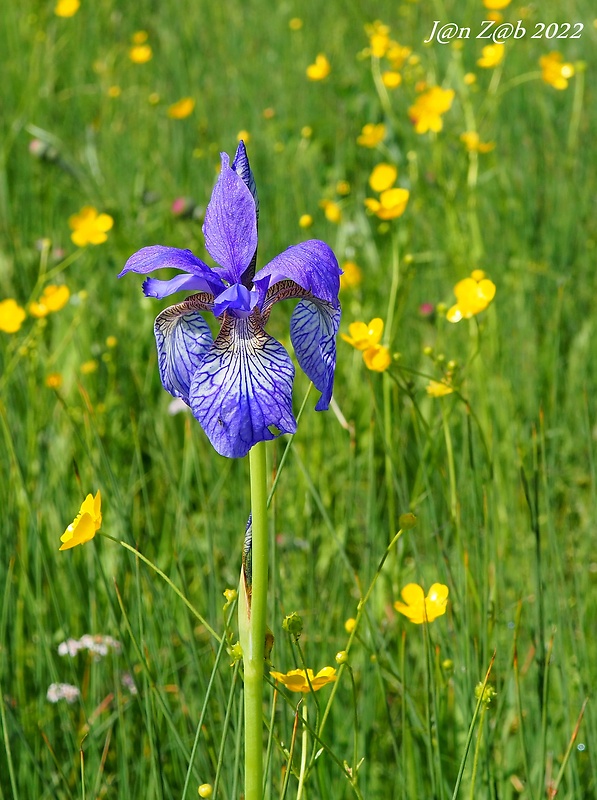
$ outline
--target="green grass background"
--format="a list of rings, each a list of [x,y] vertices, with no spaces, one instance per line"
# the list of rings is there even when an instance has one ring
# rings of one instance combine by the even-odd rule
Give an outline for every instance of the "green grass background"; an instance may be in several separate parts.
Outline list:
[[[269,624],[276,638],[271,663],[282,672],[297,666],[297,650],[280,626],[285,615],[297,610],[305,620],[300,645],[311,668],[331,665],[348,640],[344,627],[372,579],[403,511],[414,511],[419,521],[391,554],[369,600],[350,659],[354,683],[344,670],[322,736],[324,748],[307,779],[303,798],[451,798],[476,704],[475,691],[496,651],[490,682],[497,693],[473,739],[458,797],[543,799],[560,770],[585,697],[588,703],[559,787],[559,798],[597,797],[597,720],[592,693],[597,679],[596,406],[596,193],[595,10],[589,2],[517,4],[505,10],[507,20],[584,22],[580,40],[511,40],[499,76],[475,66],[484,42],[471,38],[460,48],[422,44],[436,19],[477,27],[485,15],[481,3],[295,2],[86,2],[72,19],[58,19],[51,3],[8,0],[0,27],[3,68],[0,146],[0,297],[28,304],[48,282],[65,280],[73,295],[67,308],[39,323],[29,317],[16,335],[0,334],[0,798],[174,798],[195,796],[199,783],[215,784],[217,798],[241,795],[242,682],[228,655],[161,578],[127,550],[105,539],[59,554],[59,538],[87,493],[102,489],[105,532],[132,545],[164,571],[220,636],[225,632],[224,589],[237,586],[248,499],[248,464],[219,457],[189,414],[170,415],[157,370],[151,323],[164,304],[143,298],[138,278],[115,279],[128,255],[143,246],[160,242],[204,253],[200,222],[173,218],[171,200],[186,195],[205,208],[214,184],[220,151],[234,152],[238,130],[250,131],[248,149],[260,196],[260,264],[302,238],[321,238],[363,270],[362,284],[342,293],[344,333],[351,321],[387,316],[391,276],[399,278],[390,348],[401,356],[387,376],[367,372],[359,354],[339,340],[335,399],[352,430],[343,429],[334,413],[315,414],[310,396],[273,502]],[[372,79],[364,25],[380,18],[418,56],[384,113]],[[296,796],[297,775],[284,784],[298,696],[276,699],[267,687],[266,708],[271,748],[265,797]],[[479,318],[456,325],[420,317],[420,302],[452,304],[452,286],[475,268],[483,268],[497,285],[496,301]],[[380,160],[392,160],[411,195],[406,214],[386,229],[364,213],[368,174]],[[449,585],[449,611],[425,632],[392,610],[401,588],[410,581]],[[416,135],[406,113],[421,80],[456,89],[457,96],[437,137]],[[68,217],[90,203],[116,219],[107,243],[78,252],[69,240]],[[122,653],[102,659],[59,657],[58,642],[87,633],[112,635],[122,642]],[[460,140],[467,96],[483,139],[497,142],[494,152],[480,156],[476,190],[467,189],[468,158]],[[537,59],[554,48],[586,69],[561,93],[541,81]],[[424,386],[451,359],[458,361],[462,395],[428,398]],[[335,198],[338,180],[351,182],[340,225],[327,223],[318,201]],[[363,124],[381,121],[390,129],[383,150],[371,151],[355,144]],[[136,30],[147,30],[154,58],[134,66],[126,54]],[[49,704],[45,692],[54,680],[80,686],[81,702]],[[45,271],[37,242],[45,238],[75,257],[65,269],[51,255]],[[307,81],[304,69],[324,51],[333,69],[321,84]],[[196,98],[195,112],[186,120],[169,120],[166,107],[184,95]],[[267,329],[287,345],[290,308],[277,306]],[[35,136],[57,147],[59,162],[36,160],[27,149]],[[325,708],[331,689],[305,699],[311,725]],[[286,445],[279,440],[268,449],[273,476]],[[48,373],[60,372],[64,383],[56,393],[44,384]],[[120,684],[123,671],[133,675],[139,692],[133,696]],[[297,410],[309,384],[297,373],[295,396]],[[354,768],[363,759],[355,790],[341,764]],[[297,223],[304,212],[315,218],[307,233]],[[478,75],[469,91],[461,80],[466,70]],[[99,368],[85,375],[80,366],[93,358]],[[300,767],[300,730],[291,767]],[[295,15],[305,22],[298,32],[288,27]],[[470,776],[478,742],[475,785]]]

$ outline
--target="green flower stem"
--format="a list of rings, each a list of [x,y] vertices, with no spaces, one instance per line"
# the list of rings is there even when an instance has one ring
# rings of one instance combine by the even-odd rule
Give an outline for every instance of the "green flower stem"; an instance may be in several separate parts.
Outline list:
[[[241,578],[239,613],[239,638],[243,653],[244,671],[245,745],[245,800],[262,800],[263,782],[263,681],[268,579],[267,475],[265,442],[259,442],[249,452],[252,525],[251,580],[249,588]]]

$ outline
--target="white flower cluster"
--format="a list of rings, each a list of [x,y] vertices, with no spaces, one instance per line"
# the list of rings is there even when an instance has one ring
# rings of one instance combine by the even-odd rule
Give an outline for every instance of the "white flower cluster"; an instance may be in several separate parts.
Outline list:
[[[73,657],[81,650],[87,650],[93,653],[99,658],[108,655],[111,647],[117,655],[121,650],[121,643],[110,636],[95,635],[85,634],[78,640],[71,638],[59,644],[58,649],[59,655],[63,656],[67,655]]]
[[[52,683],[47,690],[47,700],[52,703],[56,703],[61,700],[65,700],[70,704],[74,703],[80,696],[80,690],[75,686],[63,683]]]

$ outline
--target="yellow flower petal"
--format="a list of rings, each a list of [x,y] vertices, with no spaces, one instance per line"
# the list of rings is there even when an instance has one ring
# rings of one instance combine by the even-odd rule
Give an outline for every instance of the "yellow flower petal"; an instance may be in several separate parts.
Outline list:
[[[325,667],[315,675],[309,667],[307,671],[300,669],[292,670],[287,673],[282,673],[271,670],[270,674],[274,679],[282,683],[290,691],[306,693],[311,691],[311,686],[313,691],[317,691],[324,686],[337,680],[336,669],[332,667]]]
[[[179,120],[187,118],[193,112],[195,105],[195,100],[190,97],[185,97],[169,106],[167,114],[170,118]]]
[[[429,396],[436,398],[442,397],[450,394],[454,392],[454,388],[448,384],[443,381],[437,381],[431,380],[427,386],[426,391]]]
[[[113,219],[110,215],[103,213],[99,215],[95,208],[90,206],[86,206],[77,214],[72,215],[69,219],[69,225],[72,231],[71,239],[77,246],[81,247],[91,244],[95,245],[103,243],[107,240],[107,233],[113,226]]]
[[[362,275],[361,270],[357,264],[349,261],[342,264],[343,273],[340,277],[340,288],[342,289],[353,288],[359,285],[362,280]]]
[[[6,299],[0,303],[0,331],[7,333],[14,333],[18,331],[26,317],[26,313],[23,308],[18,305],[14,299]]]
[[[383,123],[375,124],[369,123],[364,126],[361,133],[357,139],[357,143],[362,146],[370,148],[373,148],[382,142],[386,134],[386,128]]]
[[[382,318],[375,318],[368,324],[361,322],[354,322],[349,325],[349,337],[342,333],[342,338],[358,350],[363,351],[378,344],[383,333],[384,324]]]
[[[374,167],[369,178],[369,184],[373,191],[380,193],[390,188],[395,183],[398,172],[395,166],[387,163],[380,163]]]
[[[101,495],[99,489],[95,496],[88,494],[81,506],[79,513],[73,522],[66,529],[64,533],[60,538],[63,543],[59,549],[62,550],[69,549],[77,545],[86,543],[91,540],[99,529],[102,522],[101,505]]]
[[[331,67],[327,57],[323,54],[318,54],[316,57],[315,62],[307,67],[306,74],[309,79],[313,81],[317,81],[325,79],[331,73]]]
[[[54,10],[54,12],[58,17],[66,18],[74,16],[80,8],[80,0],[58,0]]]
[[[393,604],[397,611],[405,616],[414,623],[419,624],[433,621],[446,612],[449,591],[447,586],[436,582],[431,586],[427,597],[425,597],[423,588],[417,584],[411,583],[404,587],[400,594],[405,602],[397,601]]]
[[[151,60],[153,54],[151,46],[147,44],[139,44],[132,46],[129,50],[129,57],[132,62],[136,64],[143,64]]]
[[[393,71],[384,71],[381,76],[384,86],[389,89],[393,89],[398,87],[402,82],[402,77],[399,72]]]
[[[487,45],[482,48],[482,56],[477,61],[477,65],[483,68],[492,68],[498,65],[503,59],[505,52],[505,45],[501,43],[494,43],[496,44]]]
[[[376,345],[365,350],[363,354],[363,358],[366,365],[371,371],[383,372],[390,366],[392,359],[389,351],[384,345]]]

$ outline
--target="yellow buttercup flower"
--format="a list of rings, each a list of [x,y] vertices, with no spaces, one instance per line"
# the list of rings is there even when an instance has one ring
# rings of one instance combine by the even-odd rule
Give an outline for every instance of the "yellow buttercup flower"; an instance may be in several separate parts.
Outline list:
[[[364,201],[366,207],[376,215],[379,219],[386,220],[394,219],[402,215],[406,209],[409,197],[409,191],[402,188],[392,188],[381,192],[379,200],[372,198],[366,198]]]
[[[0,302],[0,331],[7,333],[14,333],[18,331],[26,317],[26,313],[23,308],[19,306],[15,300],[11,298]]]
[[[53,389],[57,389],[61,387],[63,381],[61,373],[51,373],[47,375],[45,381],[45,385],[49,388]]]
[[[541,57],[539,61],[543,80],[554,88],[560,90],[567,88],[569,79],[574,75],[574,66],[572,63],[564,62],[561,53],[554,51],[546,55]]]
[[[92,374],[97,371],[98,367],[98,363],[94,358],[83,363],[80,368],[83,375],[87,375]]]
[[[394,70],[398,70],[402,68],[407,59],[411,56],[412,50],[410,47],[403,46],[396,42],[392,42],[386,54],[386,57]]]
[[[387,29],[382,32],[377,32],[372,34],[370,38],[370,48],[372,57],[381,58],[385,56],[390,45],[390,39],[388,33],[390,29],[385,26]]]
[[[454,392],[454,388],[447,383],[443,381],[439,381],[431,380],[427,386],[426,391],[429,396],[436,398],[442,397],[450,394]]]
[[[395,183],[398,173],[396,167],[387,163],[380,163],[374,167],[369,178],[369,184],[372,189],[379,193],[389,189]]]
[[[74,16],[80,8],[80,0],[58,0],[54,10],[55,14],[60,17],[66,18]]]
[[[377,345],[380,341],[383,333],[384,323],[381,318],[373,318],[369,324],[362,322],[354,322],[349,325],[349,335],[343,334],[341,335],[343,339],[358,350],[364,351]]]
[[[151,46],[145,43],[134,45],[129,49],[129,57],[132,62],[136,64],[143,64],[151,60],[153,54]]]
[[[47,316],[47,314],[58,311],[64,307],[68,301],[70,296],[70,291],[66,285],[48,285],[44,290],[38,302],[32,302],[29,306],[29,311],[31,315],[37,318],[41,318]]]
[[[382,82],[386,88],[391,89],[396,88],[401,85],[402,81],[402,77],[399,72],[392,70],[385,70],[381,75]]]
[[[103,213],[99,215],[95,208],[90,206],[86,206],[77,214],[72,215],[69,219],[69,225],[72,231],[71,239],[77,246],[82,247],[88,244],[99,245],[107,240],[107,232],[113,227],[113,219],[110,215]]]
[[[369,123],[362,128],[362,132],[357,139],[357,143],[362,146],[370,148],[373,148],[382,142],[386,134],[386,126],[382,123],[377,124]]]
[[[505,52],[505,45],[502,43],[494,43],[496,44],[487,45],[482,48],[482,56],[477,61],[477,65],[483,68],[492,68],[498,65],[503,59]]]
[[[299,227],[305,229],[311,227],[313,223],[313,219],[311,215],[307,214],[302,214],[299,219]]]
[[[271,670],[270,674],[274,679],[280,681],[289,691],[306,693],[312,690],[317,691],[324,686],[337,680],[336,669],[332,667],[325,667],[316,674],[310,669],[305,670],[301,669],[291,670],[285,674]]]
[[[511,0],[483,0],[483,4],[487,9],[494,10],[498,10],[502,9],[506,7],[510,4]]]
[[[388,348],[382,345],[376,345],[369,348],[363,352],[363,359],[368,369],[373,371],[382,372],[386,370],[390,366],[392,359]]]
[[[190,97],[185,97],[169,106],[167,112],[168,117],[179,120],[187,118],[193,112],[195,105],[195,100]]]
[[[95,534],[99,529],[102,523],[101,504],[101,495],[99,489],[94,497],[90,493],[83,502],[79,512],[75,519],[66,529],[64,533],[60,538],[63,543],[59,549],[62,550],[69,549],[77,545],[86,543],[94,538]]]
[[[355,262],[347,261],[342,264],[343,273],[340,277],[340,289],[354,288],[360,284],[362,280],[362,275],[361,270]]]
[[[446,317],[448,321],[455,323],[463,319],[468,319],[486,309],[493,299],[496,292],[496,287],[494,283],[485,277],[485,273],[481,270],[475,270],[470,277],[459,281],[454,287],[457,303],[448,310]]]
[[[340,222],[342,217],[342,212],[340,206],[336,203],[332,201],[328,200],[321,200],[319,204],[321,208],[323,208],[326,218],[329,221],[336,224]]]
[[[323,54],[318,54],[316,57],[315,62],[307,67],[306,74],[309,79],[313,81],[317,81],[325,79],[331,73],[331,67],[327,57]]]
[[[460,139],[465,145],[468,152],[474,152],[485,153],[489,152],[495,148],[495,142],[488,142],[484,143],[480,141],[480,138],[478,133],[474,131],[469,131],[461,134]]]
[[[407,617],[413,623],[420,624],[433,621],[440,616],[444,615],[446,611],[447,601],[449,591],[448,587],[439,583],[433,583],[426,598],[423,589],[419,584],[411,583],[402,589],[401,596],[405,602],[397,601],[393,604],[397,611]]]
[[[442,115],[448,111],[452,104],[455,94],[454,90],[445,90],[439,87],[432,87],[417,98],[413,106],[408,109],[408,113],[411,120],[415,125],[415,131],[420,134],[423,134],[430,130],[438,133],[443,127]]]

